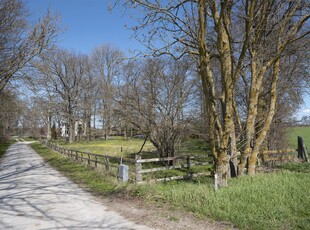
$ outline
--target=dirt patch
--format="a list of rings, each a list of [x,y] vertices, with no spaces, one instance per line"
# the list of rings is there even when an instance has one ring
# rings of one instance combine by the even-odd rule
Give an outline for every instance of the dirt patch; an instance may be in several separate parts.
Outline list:
[[[128,197],[116,196],[118,197],[101,198],[106,206],[115,211],[119,213],[126,218],[136,223],[146,225],[155,229],[174,230],[193,230],[202,229],[219,230],[236,229],[233,225],[229,223],[217,222],[213,222],[205,218],[199,218],[188,212],[178,210],[174,210],[166,205],[153,203],[148,203],[140,199],[132,197]]]

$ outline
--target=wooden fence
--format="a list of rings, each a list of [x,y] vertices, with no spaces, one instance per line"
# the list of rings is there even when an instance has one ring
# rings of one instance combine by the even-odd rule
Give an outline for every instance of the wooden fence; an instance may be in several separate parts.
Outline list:
[[[190,170],[195,166],[204,166],[209,165],[211,168],[214,164],[213,159],[210,159],[210,157],[204,156],[193,156],[185,155],[187,156],[168,157],[162,158],[142,159],[141,155],[135,155],[136,181],[138,184],[145,183],[160,182],[165,181],[169,181],[183,179],[188,179],[193,178],[199,176],[208,175],[212,175],[210,170],[203,172],[198,172],[194,173]],[[143,181],[143,174],[153,173],[162,171],[171,170],[177,170],[179,169],[187,169],[182,171],[183,175],[171,176],[167,176],[160,178],[156,178],[154,179],[150,177]],[[150,163],[154,165],[155,163],[159,163],[157,166],[149,168],[143,169],[143,164],[147,164],[145,163]],[[166,166],[157,167],[161,164],[166,164]],[[172,161],[174,165],[169,165]]]
[[[302,161],[309,162],[309,158],[306,146],[305,145],[302,137],[298,136],[298,148],[296,149],[275,150],[268,150],[262,151],[259,155],[259,156],[262,161],[262,163],[274,165],[296,160],[298,159]]]
[[[41,143],[58,152],[74,160],[85,163],[89,166],[96,168],[100,167],[102,169],[108,172],[112,172],[110,168],[114,168],[113,173],[118,175],[118,171],[119,165],[124,163],[129,166],[129,179],[138,183],[148,183],[193,178],[199,176],[212,174],[210,168],[214,167],[213,159],[207,156],[196,156],[186,155],[174,157],[143,159],[141,154],[136,154],[134,159],[129,158],[115,157],[106,155],[89,153],[76,150],[66,149],[45,140],[41,140]],[[297,157],[309,162],[307,151],[303,142],[299,141],[301,144],[298,148],[299,155],[296,154],[297,150],[293,149],[279,150],[272,150],[262,151],[258,156],[260,160],[260,163],[271,166],[283,163],[289,161],[294,161]],[[169,176],[162,175],[160,174],[155,176],[155,174],[161,171],[166,171],[169,170]],[[206,167],[195,172],[195,166],[209,166],[211,167]]]
[[[118,170],[120,164],[125,163],[129,163],[133,165],[135,160],[126,158],[109,156],[107,155],[97,154],[85,152],[69,149],[63,148],[57,145],[47,141],[43,140],[40,141],[40,142],[55,151],[67,157],[79,162],[84,163],[90,167],[103,169],[104,171],[113,173],[113,172],[117,174]]]
[[[294,153],[298,152],[294,149],[286,149],[284,150],[266,150],[262,151],[259,155],[264,163],[271,161],[284,161],[288,160],[288,161],[292,160],[297,157],[297,154]]]
[[[48,147],[53,150],[67,157],[79,162],[84,163],[89,166],[95,168],[99,168],[111,173],[118,175],[118,169],[120,164],[127,164],[129,167],[129,179],[134,180],[138,183],[155,182],[176,180],[180,179],[191,178],[204,175],[211,175],[211,171],[203,172],[192,173],[191,170],[194,166],[198,166],[213,165],[213,160],[210,159],[210,157],[200,156],[183,156],[162,158],[142,159],[141,155],[135,155],[135,159],[116,157],[105,155],[89,153],[76,150],[68,149],[59,146],[50,142],[43,140],[39,141]],[[170,170],[176,170],[178,169],[186,169],[183,175],[166,176],[159,178],[155,178],[150,177],[143,181],[143,174],[147,174],[154,173],[161,171]],[[165,164],[168,162],[174,162],[174,165],[170,166],[165,166],[157,167]],[[142,166],[144,164],[151,164],[151,167],[143,169]],[[116,169],[112,171],[111,168]]]

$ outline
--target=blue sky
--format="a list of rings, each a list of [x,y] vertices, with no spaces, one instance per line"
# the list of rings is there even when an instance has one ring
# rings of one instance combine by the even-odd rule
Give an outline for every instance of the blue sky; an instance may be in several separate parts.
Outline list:
[[[62,17],[61,24],[65,31],[59,38],[58,45],[61,47],[86,54],[90,54],[94,48],[107,43],[114,45],[123,51],[124,53],[129,55],[129,50],[142,49],[142,46],[133,38],[131,38],[132,33],[129,29],[125,28],[125,25],[132,25],[133,23],[127,13],[123,16],[121,7],[116,7],[111,14],[108,9],[109,5],[114,0],[26,0],[27,7],[35,19],[46,13],[46,12],[49,7],[52,11],[58,12]],[[296,115],[297,117],[306,116],[304,115],[310,116],[310,95],[305,97],[305,103]]]
[[[116,7],[112,13],[108,10],[109,5],[112,0],[26,0],[27,7],[34,18],[38,17],[46,13],[47,9],[49,8],[54,12],[61,14],[61,26],[65,29],[64,33],[60,35],[58,45],[61,47],[69,49],[89,55],[94,48],[107,43],[114,45],[127,54],[129,49],[143,48],[135,39],[131,38],[132,32],[124,26],[131,23],[128,15],[122,15],[122,7]]]

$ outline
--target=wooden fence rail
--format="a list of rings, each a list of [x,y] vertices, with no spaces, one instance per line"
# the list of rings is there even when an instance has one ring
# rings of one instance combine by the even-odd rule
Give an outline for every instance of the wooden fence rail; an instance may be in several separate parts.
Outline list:
[[[110,172],[112,167],[118,169],[119,165],[124,162],[131,163],[132,165],[135,161],[132,159],[119,157],[115,157],[106,155],[90,153],[81,151],[63,148],[57,145],[50,142],[44,141],[46,140],[41,140],[40,142],[55,151],[58,152],[63,155],[76,161],[78,161],[82,163],[86,163],[87,165],[98,169],[99,165],[103,166],[100,168],[104,169],[109,172]]]
[[[197,166],[213,165],[213,160],[210,159],[210,157],[198,156],[188,156],[168,157],[164,158],[142,159],[140,155],[136,154],[135,159],[116,157],[105,155],[90,153],[76,150],[68,149],[59,146],[50,142],[41,139],[41,143],[47,146],[53,150],[65,156],[74,160],[85,164],[92,167],[98,168],[100,164],[105,171],[111,172],[111,168],[118,168],[120,164],[125,163],[129,165],[132,172],[131,175],[132,179],[138,183],[153,182],[168,181],[180,179],[191,178],[204,175],[211,175],[211,172],[209,171],[197,173],[191,173],[190,170],[192,167]],[[176,175],[168,177],[152,179],[146,180],[148,181],[143,181],[143,174],[154,173],[166,170],[183,169],[183,167],[187,169],[184,175],[180,176],[176,176]],[[158,167],[158,162],[163,164],[166,162],[173,162],[176,164],[169,166],[164,166]],[[142,164],[152,164],[151,168],[142,169]]]
[[[202,156],[190,156],[188,155],[184,156],[170,157],[162,158],[142,159],[140,155],[135,155],[136,177],[136,182],[140,184],[149,182],[150,183],[154,182],[169,181],[183,179],[193,178],[198,176],[207,175],[211,175],[211,171],[202,172],[198,173],[190,173],[190,169],[195,166],[203,166],[207,165],[214,166],[213,158],[211,161],[210,157]],[[143,174],[157,172],[167,170],[181,169],[186,168],[187,169],[184,175],[176,176],[172,176],[168,177],[145,180],[143,180]],[[144,169],[142,169],[143,163],[157,163],[159,162],[165,164],[167,161],[168,165],[159,167],[155,167]],[[169,165],[169,161],[170,162],[173,162],[173,165]],[[181,163],[179,162],[176,161],[181,161]]]
[[[41,140],[41,143],[58,152],[76,161],[83,162],[92,167],[97,168],[101,165],[101,168],[108,172],[111,172],[111,168],[117,168],[118,170],[120,164],[124,163],[128,164],[130,173],[130,178],[140,184],[142,183],[167,181],[191,178],[199,176],[208,175],[212,174],[210,170],[214,165],[213,159],[207,156],[198,156],[186,155],[174,157],[143,159],[141,154],[136,154],[134,159],[118,157],[84,152],[76,150],[66,149],[45,140]],[[277,164],[292,160],[298,156],[293,154],[298,151],[294,149],[287,149],[285,150],[271,150],[263,151],[258,155],[264,164]],[[172,175],[175,171],[173,170],[179,170],[178,174],[183,173],[183,175],[166,176],[161,178],[158,175],[154,178],[142,175],[156,173],[166,170],[170,170]],[[303,157],[309,163],[309,159],[307,151],[303,144],[301,148],[303,152],[298,157]],[[198,173],[194,173],[190,170],[197,166],[206,166],[208,165],[211,167],[200,169]],[[116,174],[119,172],[115,169]]]

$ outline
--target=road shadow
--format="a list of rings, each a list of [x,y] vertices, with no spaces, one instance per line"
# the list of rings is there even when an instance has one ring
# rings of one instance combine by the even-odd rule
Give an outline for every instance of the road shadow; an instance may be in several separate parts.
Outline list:
[[[145,227],[136,225],[127,221],[114,212],[109,210],[93,197],[43,162],[42,158],[37,155],[31,148],[24,143],[17,143],[9,148],[0,166],[0,229],[101,229],[146,229]]]

